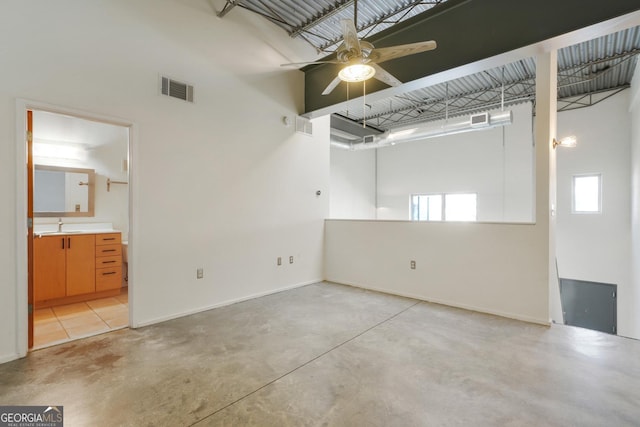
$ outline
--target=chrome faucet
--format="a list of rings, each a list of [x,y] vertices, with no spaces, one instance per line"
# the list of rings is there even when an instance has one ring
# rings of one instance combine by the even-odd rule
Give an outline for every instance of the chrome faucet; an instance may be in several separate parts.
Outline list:
[[[62,229],[63,223],[61,218],[59,218],[58,221],[58,232],[62,232]]]

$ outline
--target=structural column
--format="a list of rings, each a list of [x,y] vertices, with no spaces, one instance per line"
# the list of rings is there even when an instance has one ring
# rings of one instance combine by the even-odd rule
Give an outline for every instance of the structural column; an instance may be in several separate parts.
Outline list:
[[[536,223],[542,236],[548,237],[548,279],[550,319],[559,323],[563,322],[556,268],[556,154],[551,143],[556,136],[557,120],[557,50],[537,55],[536,70],[536,107],[535,111],[536,177],[536,209],[535,213]]]
[[[640,304],[640,68],[636,67],[631,86],[631,100],[630,104],[631,122],[631,248],[630,252],[631,260],[630,264],[631,268],[631,284],[629,297],[632,298],[631,307],[637,307],[632,312],[632,324],[629,331],[629,336],[636,339],[640,339]]]

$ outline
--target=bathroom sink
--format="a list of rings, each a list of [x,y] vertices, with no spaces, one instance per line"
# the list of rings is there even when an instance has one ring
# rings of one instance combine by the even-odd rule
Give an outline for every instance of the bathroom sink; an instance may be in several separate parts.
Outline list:
[[[55,231],[47,231],[39,232],[35,233],[36,236],[51,235],[61,235],[74,234],[78,234],[83,233],[83,231],[77,230],[75,231],[61,231],[63,232]]]

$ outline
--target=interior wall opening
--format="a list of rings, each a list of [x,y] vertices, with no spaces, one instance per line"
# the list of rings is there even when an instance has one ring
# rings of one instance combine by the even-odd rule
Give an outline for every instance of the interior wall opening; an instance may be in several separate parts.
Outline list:
[[[33,266],[28,273],[33,280],[33,350],[128,327],[130,323],[129,314],[129,257],[130,187],[130,127],[96,120],[32,108],[33,125],[32,134],[33,189],[33,224]]]

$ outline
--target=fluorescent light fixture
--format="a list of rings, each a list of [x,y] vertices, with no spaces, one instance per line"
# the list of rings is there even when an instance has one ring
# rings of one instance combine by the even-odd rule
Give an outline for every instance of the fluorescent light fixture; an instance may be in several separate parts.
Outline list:
[[[33,145],[33,157],[54,159],[77,160],[86,160],[86,150],[77,144],[51,143],[34,142]]]
[[[553,141],[553,146],[554,150],[557,146],[568,147],[576,147],[577,143],[577,140],[575,136],[569,136],[559,140],[559,141],[554,138]]]
[[[353,64],[347,66],[341,70],[338,75],[342,81],[351,82],[357,82],[367,80],[375,75],[375,69],[371,66],[367,64]]]
[[[414,133],[419,129],[416,128],[410,128],[412,129],[407,129],[395,132],[392,131],[387,138],[392,139],[399,138],[410,135]]]
[[[511,110],[491,113],[481,113],[484,117],[482,124],[474,123],[473,118],[479,115],[474,115],[452,120],[443,124],[440,122],[430,122],[419,124],[414,124],[388,131],[383,134],[366,136],[358,143],[351,141],[347,144],[342,141],[337,141],[332,136],[331,143],[332,146],[353,150],[359,150],[376,148],[380,148],[406,142],[422,140],[436,137],[480,130],[501,126],[510,125],[513,120],[513,115]]]

